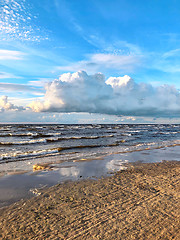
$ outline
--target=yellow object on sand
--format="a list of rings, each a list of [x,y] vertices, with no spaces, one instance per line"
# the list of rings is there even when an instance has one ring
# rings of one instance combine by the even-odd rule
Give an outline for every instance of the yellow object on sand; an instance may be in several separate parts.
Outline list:
[[[35,164],[34,166],[33,164],[33,169],[34,171],[39,170],[43,170],[52,168],[47,164]]]

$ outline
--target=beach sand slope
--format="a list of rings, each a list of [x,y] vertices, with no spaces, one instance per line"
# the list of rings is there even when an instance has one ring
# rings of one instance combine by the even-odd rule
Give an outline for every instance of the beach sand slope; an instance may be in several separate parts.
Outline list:
[[[84,239],[127,239],[164,239],[180,239],[180,162],[172,162],[132,165],[127,170],[121,171],[110,177],[104,178],[97,180],[84,180],[77,182],[70,182],[54,186],[43,192],[40,196],[24,201],[22,201],[0,210],[0,239]]]

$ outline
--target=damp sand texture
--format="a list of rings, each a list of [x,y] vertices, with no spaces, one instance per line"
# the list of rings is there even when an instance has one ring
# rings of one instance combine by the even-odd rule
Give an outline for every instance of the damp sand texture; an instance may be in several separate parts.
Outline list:
[[[121,171],[110,177],[97,180],[87,180],[83,181],[66,183],[54,186],[48,189],[39,196],[26,201],[22,201],[0,210],[0,239],[84,239],[152,239],[180,239],[180,187],[179,183],[180,177],[180,162],[162,162],[164,163],[143,164],[132,166],[127,170]]]

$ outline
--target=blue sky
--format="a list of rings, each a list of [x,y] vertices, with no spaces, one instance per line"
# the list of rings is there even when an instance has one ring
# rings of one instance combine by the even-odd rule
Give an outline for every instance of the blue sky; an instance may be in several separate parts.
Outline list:
[[[10,0],[0,1],[1,16],[0,21],[0,86],[1,122],[70,122],[74,123],[83,122],[154,122],[179,122],[180,107],[178,108],[180,101],[179,91],[180,87],[180,33],[179,29],[180,15],[180,2],[176,0],[153,0],[149,1],[117,0],[112,1],[104,0]],[[72,74],[79,71],[84,71],[90,76],[100,72],[104,75],[104,83],[111,77],[118,78],[118,81],[125,81],[120,78],[127,74],[131,79],[115,88],[114,82],[108,81],[108,87],[102,83],[96,85],[97,77],[88,77],[84,74],[85,79],[83,83],[78,80],[80,76],[66,79],[60,76],[68,72]],[[93,92],[99,87],[108,93],[94,96]],[[81,99],[82,94],[88,94],[88,99]],[[61,81],[54,87],[54,79]],[[136,99],[141,105],[136,104],[130,107]],[[129,107],[124,109],[122,102],[126,103]],[[166,91],[159,87],[166,84]],[[142,85],[145,84],[146,91],[142,90]],[[81,91],[77,90],[77,83],[79,84]],[[157,102],[152,103],[152,99],[156,98]],[[107,108],[103,107],[102,98]],[[137,99],[138,92],[142,98]],[[141,102],[147,99],[143,106]],[[78,101],[76,105],[70,103]],[[83,107],[77,104],[84,103]],[[167,93],[167,99],[163,98]],[[38,108],[32,107],[36,104]],[[128,93],[123,95],[123,91]],[[6,100],[3,96],[7,96]]]

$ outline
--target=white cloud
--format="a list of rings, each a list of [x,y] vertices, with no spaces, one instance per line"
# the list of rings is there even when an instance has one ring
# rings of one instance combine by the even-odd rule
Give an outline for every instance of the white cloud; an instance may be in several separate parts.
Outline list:
[[[40,78],[40,80],[34,81],[30,81],[29,80],[28,85],[30,85],[38,87],[44,87],[48,82],[52,81],[52,78]]]
[[[131,122],[138,120],[137,119],[137,118],[131,116],[127,117],[126,115],[126,117],[124,116],[122,117],[118,120],[117,118],[116,123],[117,121],[121,122],[119,121],[124,122],[128,122],[126,121]]]
[[[82,69],[89,72],[93,72],[102,71],[105,69],[133,72],[135,68],[139,67],[142,62],[142,56],[130,55],[119,55],[108,53],[100,53],[96,54],[88,55],[88,59],[86,60],[80,61],[76,63],[73,63],[69,65],[65,66],[61,66],[57,67],[58,70],[69,71],[78,71],[78,69]]]
[[[169,73],[173,74],[174,72],[175,74],[180,73],[180,49],[173,49],[173,50],[166,52],[162,54],[153,54],[152,57],[153,66],[151,66],[155,69],[157,69],[163,72]]]
[[[22,92],[23,90],[23,93],[28,92],[33,92],[37,95],[38,94],[42,94],[43,90],[43,89],[37,86],[33,86],[24,84],[8,83],[2,83],[1,81],[0,86],[0,91],[11,92]]]
[[[14,40],[19,39],[17,40],[30,41],[40,41],[41,39],[45,39],[48,37],[42,37],[42,33],[43,29],[41,27],[41,35],[40,33],[40,29],[32,23],[36,20],[37,16],[33,15],[32,16],[32,11],[29,10],[33,8],[29,1],[25,0],[4,0],[0,5],[1,18],[0,19],[0,40],[5,41]]]
[[[19,60],[23,59],[23,56],[25,54],[19,51],[10,50],[0,49],[0,60]]]
[[[101,73],[90,75],[83,71],[78,71],[80,72],[62,74],[59,78],[51,82],[46,85],[46,91],[44,101],[34,101],[29,106],[34,111],[39,112],[43,111],[52,112],[83,112],[130,116],[146,116],[167,117],[180,116],[180,93],[175,87],[167,85],[157,87],[153,87],[152,85],[144,83],[136,84],[133,79],[126,75],[123,77],[112,77],[105,81],[105,76]]]
[[[118,41],[120,40],[112,42],[104,43],[104,50],[106,53],[122,55],[141,56],[145,54],[144,50],[143,52],[143,54],[139,46],[128,42],[126,41]],[[97,43],[98,44],[99,40]]]
[[[169,51],[163,54],[162,56],[165,60],[166,59],[170,57],[178,56],[179,58],[180,50],[180,49],[175,49],[170,51]]]
[[[13,74],[4,72],[0,72],[0,79],[14,78],[22,78],[18,76],[16,76]]]
[[[121,55],[103,54],[95,54],[91,56],[91,59],[92,63],[97,63],[95,64],[101,65],[108,69],[108,68],[111,69],[133,69],[135,65],[139,64],[139,58],[138,60],[137,56],[127,55]]]
[[[13,104],[8,101],[8,97],[6,96],[1,96],[0,99],[0,112],[9,111],[9,110],[18,111],[24,110],[24,109],[21,105],[20,107]]]
[[[114,89],[124,86],[122,85],[127,86],[125,85],[129,84],[133,85],[134,83],[134,81],[127,75],[123,76],[125,77],[110,77],[106,82],[106,84],[111,85]]]

